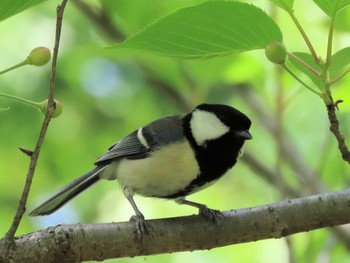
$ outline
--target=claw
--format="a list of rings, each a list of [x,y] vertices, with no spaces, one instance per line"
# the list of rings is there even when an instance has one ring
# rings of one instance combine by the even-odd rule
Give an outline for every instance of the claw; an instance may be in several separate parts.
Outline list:
[[[224,217],[221,211],[213,209],[208,208],[206,205],[198,203],[191,201],[189,201],[182,197],[175,200],[178,204],[182,204],[189,205],[195,207],[199,209],[199,214],[202,215],[208,219],[212,222],[217,224],[219,225],[223,218]]]
[[[220,223],[223,219],[224,217],[221,211],[213,209],[208,208],[208,207],[204,205],[199,208],[199,214],[205,217],[211,221],[211,222],[216,223],[219,225],[220,225]]]
[[[135,240],[140,241],[142,241],[144,237],[148,235],[148,231],[146,226],[144,217],[141,213],[141,215],[133,215],[130,219],[129,221],[131,222],[135,222]]]

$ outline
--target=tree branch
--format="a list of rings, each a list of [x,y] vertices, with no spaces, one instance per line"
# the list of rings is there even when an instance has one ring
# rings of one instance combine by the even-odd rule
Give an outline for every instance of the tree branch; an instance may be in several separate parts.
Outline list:
[[[127,257],[184,251],[201,250],[241,243],[273,238],[279,238],[301,232],[327,227],[350,223],[350,189],[346,190],[284,201],[273,204],[224,212],[224,217],[220,225],[208,221],[201,216],[192,216],[152,220],[145,221],[150,234],[141,241],[135,241],[135,224],[131,222],[73,225],[60,225],[16,238],[15,243],[7,253],[4,244],[4,239],[0,240],[0,262],[72,262]]]

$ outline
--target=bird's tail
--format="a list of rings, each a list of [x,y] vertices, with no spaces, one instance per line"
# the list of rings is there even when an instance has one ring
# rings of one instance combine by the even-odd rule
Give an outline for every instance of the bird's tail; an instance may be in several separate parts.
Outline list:
[[[78,178],[71,183],[66,186],[46,201],[30,212],[30,216],[48,215],[54,212],[70,200],[89,187],[95,183],[100,179],[99,174],[106,166],[98,166],[93,170],[89,172]]]

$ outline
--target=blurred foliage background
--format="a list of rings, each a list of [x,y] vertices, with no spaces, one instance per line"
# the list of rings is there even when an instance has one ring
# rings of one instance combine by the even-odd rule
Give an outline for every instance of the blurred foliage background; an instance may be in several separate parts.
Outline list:
[[[349,167],[342,160],[335,141],[328,129],[329,124],[325,106],[319,98],[299,85],[288,75],[267,61],[262,50],[207,60],[185,60],[163,57],[135,50],[110,50],[103,48],[109,44],[119,42],[138,31],[151,22],[180,8],[203,2],[199,0],[99,0],[82,1],[70,0],[66,9],[59,55],[55,98],[63,103],[64,113],[52,121],[42,150],[27,207],[29,211],[68,182],[92,168],[92,163],[112,144],[133,130],[163,115],[185,113],[201,102],[229,104],[246,113],[253,120],[252,131],[254,139],[246,144],[246,155],[228,175],[211,187],[188,198],[206,204],[212,208],[226,210],[265,204],[299,196],[341,189],[349,187]],[[323,229],[278,240],[269,240],[237,245],[205,251],[186,252],[129,259],[116,259],[105,262],[218,262],[347,262],[350,250],[350,230],[347,225],[338,230]],[[41,112],[0,97],[0,108],[11,107],[8,111],[0,112],[0,219],[0,236],[4,235],[11,224],[23,186],[29,159],[18,150],[19,146],[34,149],[43,118]],[[101,182],[52,215],[39,218],[24,217],[17,233],[19,235],[57,224],[107,222],[128,220],[133,212],[116,182]],[[34,47],[41,46],[53,47],[55,27],[55,9],[59,1],[46,2],[0,23],[0,69],[5,68],[23,60]],[[36,101],[42,101],[47,97],[50,65],[40,68],[27,66],[0,76],[0,91]],[[321,57],[325,54],[329,18],[310,1],[296,1],[295,12]],[[288,15],[275,7],[267,0],[252,1],[274,17],[282,30],[287,50],[308,52],[305,45]],[[196,213],[192,208],[161,200],[136,197],[136,201],[146,218],[174,217]],[[338,115],[343,133],[348,138],[350,134],[349,75],[333,88],[335,99],[343,99]],[[341,12],[337,20],[334,51],[349,45],[350,8]]]

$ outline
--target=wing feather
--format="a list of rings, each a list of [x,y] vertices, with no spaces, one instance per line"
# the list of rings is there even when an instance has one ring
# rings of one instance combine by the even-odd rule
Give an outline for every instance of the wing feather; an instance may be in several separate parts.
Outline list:
[[[168,116],[157,120],[147,125],[142,128],[142,135],[147,143],[147,147],[139,140],[138,135],[138,129],[127,136],[110,147],[106,153],[96,160],[95,165],[103,164],[110,162],[115,159],[119,158],[138,159],[146,158],[153,151],[165,145],[179,141],[183,139],[184,135],[182,125],[182,116]]]
[[[134,132],[127,136],[110,147],[106,153],[96,160],[95,165],[97,165],[113,159],[124,157],[128,157],[137,159],[140,158],[145,158],[148,154],[148,150],[139,140],[137,136],[137,131],[134,131]]]

